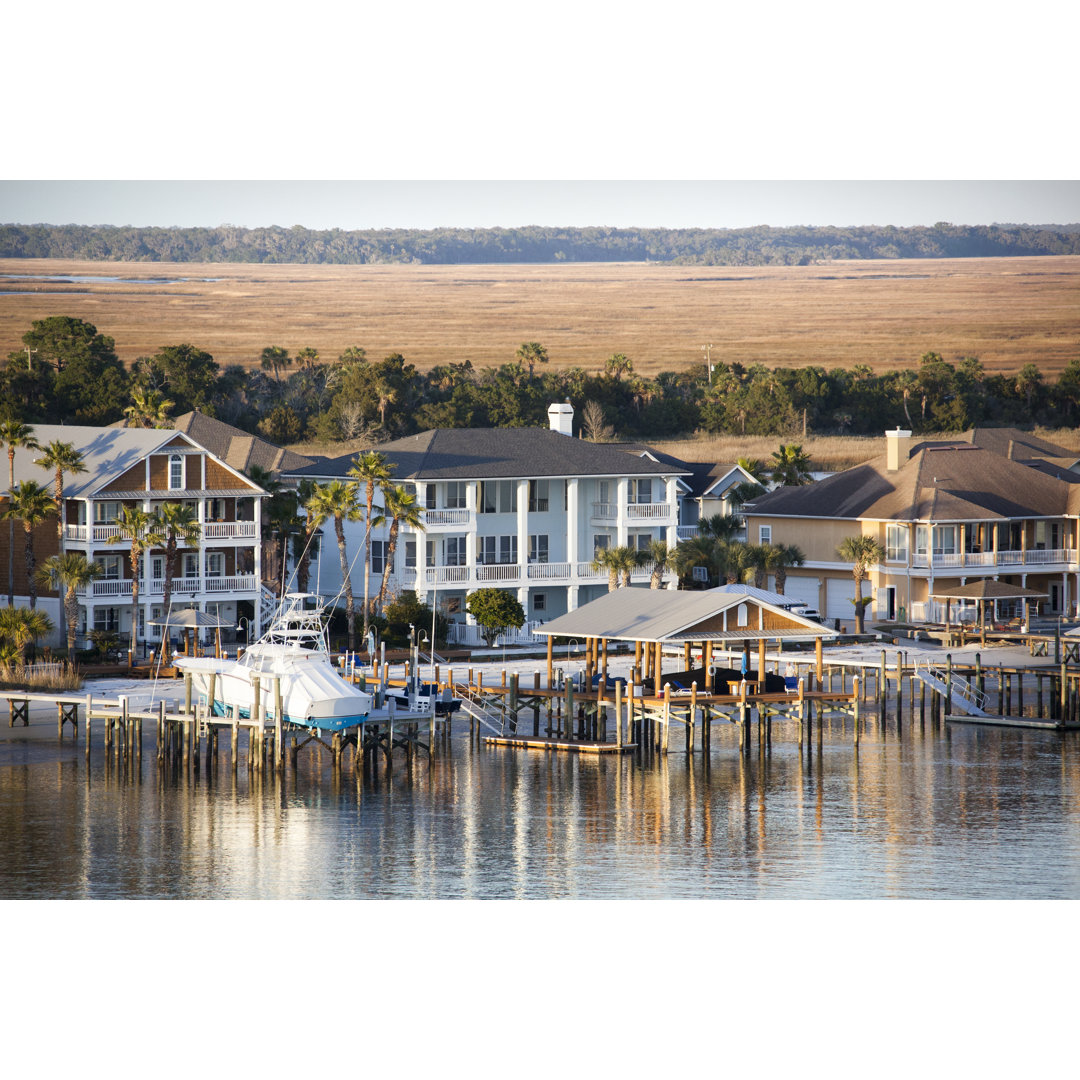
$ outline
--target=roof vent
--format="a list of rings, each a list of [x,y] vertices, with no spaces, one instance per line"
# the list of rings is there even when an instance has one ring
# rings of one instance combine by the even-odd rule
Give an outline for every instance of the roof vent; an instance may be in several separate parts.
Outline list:
[[[572,436],[572,429],[574,410],[569,401],[564,403],[553,403],[548,407],[549,425],[551,430],[568,436]]]

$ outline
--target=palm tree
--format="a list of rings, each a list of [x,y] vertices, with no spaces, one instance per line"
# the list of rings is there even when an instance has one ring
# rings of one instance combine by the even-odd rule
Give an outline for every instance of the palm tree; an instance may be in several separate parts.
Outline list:
[[[804,452],[801,445],[791,444],[787,445],[781,444],[778,450],[772,453],[773,463],[770,470],[771,478],[778,486],[799,486],[812,482],[809,455]]]
[[[369,451],[358,456],[347,473],[358,483],[365,485],[364,520],[365,524],[364,545],[363,640],[367,642],[370,616],[369,602],[370,538],[373,525],[381,524],[384,519],[382,515],[374,516],[374,495],[376,486],[382,487],[390,480],[392,468],[383,454],[376,451]]]
[[[34,481],[27,480],[17,484],[3,516],[13,520],[17,518],[22,521],[25,533],[24,544],[24,552],[26,572],[31,609],[36,608],[37,590],[37,583],[35,575],[35,557],[33,537],[33,530],[55,512],[53,501],[44,487]]]
[[[67,552],[47,558],[38,570],[38,580],[59,592],[64,592],[64,610],[67,627],[67,646],[69,659],[73,659],[79,612],[77,590],[84,589],[103,572],[100,566],[90,561],[80,552]]]
[[[606,570],[608,574],[608,584],[609,592],[613,592],[619,587],[619,564],[615,552],[619,549],[613,548],[597,548],[591,564],[593,570],[600,571]]]
[[[618,565],[622,587],[629,587],[631,583],[631,577],[634,570],[643,566],[648,559],[648,552],[640,550],[635,547],[627,545],[613,549]]]
[[[739,457],[736,462],[741,468],[752,476],[754,480],[763,485],[768,477],[768,470],[765,464],[759,459],[751,459],[744,457]]]
[[[412,529],[422,531],[425,527],[422,520],[422,510],[414,493],[401,485],[386,484],[382,486],[385,514],[390,520],[388,543],[380,587],[376,600],[376,607],[380,612],[384,604],[398,539],[400,526],[403,524]]]
[[[132,404],[124,408],[124,413],[126,417],[125,426],[143,428],[166,428],[172,426],[168,413],[174,407],[175,402],[166,398],[160,391],[137,388],[132,391]]]
[[[742,521],[738,516],[727,514],[716,514],[698,521],[698,532],[714,539],[728,541],[733,540],[742,529]]]
[[[0,422],[0,442],[6,443],[9,461],[9,482],[8,491],[10,499],[14,489],[14,461],[16,448],[40,449],[31,427],[16,419],[6,419]],[[14,607],[14,518],[9,518],[8,584],[8,607]]]
[[[293,548],[297,588],[299,592],[307,592],[310,574],[310,564],[313,542],[313,536],[317,528],[313,523],[311,518],[308,514],[302,519],[298,519],[301,530],[293,535]],[[310,480],[300,480],[297,487],[297,508],[302,507],[313,494],[316,484]]]
[[[783,596],[786,588],[787,571],[789,567],[803,565],[806,557],[804,552],[796,545],[777,544],[772,546],[777,550],[772,565],[775,575],[776,587],[775,591]]]
[[[281,393],[281,381],[279,369],[287,367],[293,362],[286,349],[276,346],[267,346],[262,351],[260,358],[260,366],[263,371],[272,371],[274,378],[278,385],[278,392]]]
[[[537,342],[529,342],[521,344],[516,353],[517,359],[528,366],[528,374],[530,381],[533,376],[534,368],[537,363],[548,363],[549,359],[546,349],[543,345]]]
[[[355,635],[354,601],[347,558],[343,522],[360,520],[361,510],[357,500],[357,487],[355,483],[346,483],[339,481],[332,481],[325,485],[317,484],[305,507],[309,519],[313,522],[312,529],[319,528],[326,520],[333,519],[338,546],[343,583],[346,599],[346,614],[349,652],[355,651]],[[365,641],[366,637],[366,623],[365,619]]]
[[[845,538],[837,548],[837,553],[843,561],[851,562],[855,585],[855,595],[854,602],[857,634],[863,634],[864,606],[862,595],[862,582],[868,577],[869,567],[882,561],[886,555],[884,549],[875,537],[862,534]]]
[[[742,568],[751,579],[748,583],[759,589],[765,589],[767,585],[767,580],[770,562],[773,556],[771,543],[755,545],[751,544],[744,545]]]
[[[133,656],[136,648],[139,602],[140,578],[140,565],[144,552],[167,542],[162,519],[156,514],[148,512],[139,507],[125,506],[121,507],[117,519],[118,533],[107,538],[106,543],[111,544],[130,542],[129,560],[132,574],[132,617],[130,650]]]
[[[673,555],[673,566],[680,579],[689,577],[695,567],[706,567],[708,575],[706,585],[711,585],[714,572],[718,571],[717,560],[720,544],[716,539],[700,531],[698,534],[680,542],[675,549]]]
[[[201,529],[194,508],[180,503],[165,503],[158,510],[159,528],[164,535],[165,559],[165,572],[163,604],[167,614],[171,606],[172,584],[175,571],[175,563],[178,547],[181,542],[197,548],[201,538]]]
[[[670,548],[665,540],[652,539],[647,550],[648,558],[653,564],[650,579],[650,589],[661,589],[663,576],[674,553],[674,549]]]
[[[71,443],[54,440],[45,447],[43,456],[35,460],[35,464],[43,468],[55,470],[54,502],[56,507],[57,523],[58,547],[61,552],[64,548],[63,523],[63,476],[65,472],[73,474],[83,473],[87,471],[82,453]]]
[[[6,640],[18,650],[20,664],[25,664],[27,647],[35,641],[50,634],[55,627],[45,613],[27,608],[11,606],[0,610],[0,640]]]
[[[629,375],[633,370],[633,363],[631,359],[624,354],[616,353],[610,356],[606,363],[606,373],[614,377],[615,381],[620,381],[624,374]]]

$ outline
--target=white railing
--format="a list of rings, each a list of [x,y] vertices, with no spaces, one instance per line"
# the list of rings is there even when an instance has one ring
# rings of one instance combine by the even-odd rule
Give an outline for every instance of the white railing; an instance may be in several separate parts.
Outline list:
[[[595,580],[598,579],[605,579],[609,576],[607,569],[602,569],[594,568],[590,562],[577,562],[577,577]]]
[[[471,515],[469,509],[456,508],[444,509],[429,509],[424,512],[423,518],[425,527],[453,525],[467,525],[471,519]]]
[[[85,541],[87,538],[87,527],[82,525],[65,525],[64,530],[64,538],[68,541]]]
[[[207,577],[203,579],[203,591],[210,593],[253,592],[257,590],[258,584],[254,575],[235,575],[219,577]],[[190,595],[200,592],[200,579],[196,577],[173,577],[172,582],[172,590],[173,594]],[[153,578],[148,586],[144,581],[140,588],[151,596],[163,596],[165,583],[163,578]]]
[[[464,566],[441,566],[443,567],[427,568],[425,572],[426,584],[431,585],[438,585],[468,583],[470,576],[469,568]]]
[[[203,525],[202,534],[204,540],[209,539],[253,538],[257,535],[255,521],[235,521],[233,522],[208,522]]]
[[[461,623],[449,623],[447,639],[448,643],[473,647],[485,647],[486,643],[480,626]],[[497,638],[496,647],[515,645],[546,643],[547,637],[533,634],[533,628],[540,624],[528,621],[521,628],[508,630]]]
[[[1077,550],[1072,548],[1062,549],[1029,549],[1025,552],[1017,550],[1001,550],[997,552],[935,553],[928,562],[926,555],[916,554],[911,562],[914,567],[932,566],[936,569],[971,567],[994,567],[1028,565],[1075,565],[1077,558]]]
[[[631,519],[644,520],[659,520],[666,519],[671,516],[672,508],[669,503],[653,503],[649,504],[627,504],[627,517]]]
[[[254,591],[256,587],[256,580],[254,575],[240,575],[242,576],[210,577],[204,579],[205,591],[209,593]]]
[[[699,529],[697,525],[679,525],[677,528],[677,540],[682,541],[687,540],[699,535]]]
[[[477,581],[515,581],[520,579],[520,565],[515,564],[507,564],[477,565],[476,570]]]
[[[527,573],[530,580],[538,580],[570,579],[570,563],[529,563]]]
[[[592,505],[592,516],[594,519],[611,520],[616,520],[618,516],[618,508],[617,504],[602,502],[594,502]]]
[[[132,590],[132,584],[131,579],[108,579],[92,581],[86,588],[76,588],[77,595],[83,595],[93,597],[108,597],[131,596]]]
[[[1074,563],[1076,559],[1076,549],[1027,549],[1025,563],[1029,565],[1036,565]]]

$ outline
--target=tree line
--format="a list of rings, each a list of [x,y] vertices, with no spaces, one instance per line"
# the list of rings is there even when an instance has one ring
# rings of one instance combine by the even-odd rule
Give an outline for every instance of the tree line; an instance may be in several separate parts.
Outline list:
[[[710,374],[699,364],[647,378],[636,375],[632,357],[616,352],[591,371],[579,367],[547,371],[547,351],[540,342],[526,342],[501,366],[476,368],[466,359],[420,372],[399,353],[371,360],[362,346],[351,346],[334,359],[325,359],[312,347],[293,354],[281,346],[265,346],[253,367],[217,364],[210,352],[189,343],[166,346],[126,367],[116,354],[115,341],[84,320],[57,315],[34,322],[0,368],[0,416],[31,423],[111,424],[122,420],[132,426],[168,426],[169,418],[195,409],[283,446],[313,439],[326,443],[364,439],[373,444],[435,428],[548,426],[547,408],[554,401],[571,401],[583,436],[599,441],[665,438],[696,432],[743,435],[874,434],[901,425],[918,433],[962,430],[974,425],[1080,424],[1080,358],[1072,360],[1055,380],[1046,379],[1034,363],[1008,374],[988,374],[976,357],[948,360],[933,351],[921,355],[916,368],[876,373],[866,366],[827,369],[813,365],[789,368],[717,363]]]
[[[368,264],[373,263],[448,264],[590,262],[660,262],[705,265],[804,265],[837,259],[947,258],[1064,255],[1080,253],[1080,225],[962,225],[940,222],[932,226],[771,227],[765,226],[738,229],[565,227],[469,228],[351,230],[268,227],[250,229],[231,226],[183,228],[33,224],[0,224],[0,257],[153,262]]]

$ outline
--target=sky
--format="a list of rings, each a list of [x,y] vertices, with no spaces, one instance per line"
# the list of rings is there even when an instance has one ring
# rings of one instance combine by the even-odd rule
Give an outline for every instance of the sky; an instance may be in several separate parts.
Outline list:
[[[345,5],[312,0],[300,9],[271,1],[256,10],[232,0],[190,0],[181,13],[110,0],[92,6],[56,0],[48,6],[21,5],[6,13],[8,105],[0,148],[0,221],[134,225],[302,225],[312,228],[562,225],[733,227],[750,225],[1064,223],[1080,221],[1080,140],[1076,140],[1072,68],[1052,47],[1080,32],[1080,6],[1031,0],[1020,9],[990,4],[976,20],[960,0],[911,0],[901,8],[871,9],[861,0],[778,0],[754,7],[671,0],[660,9],[634,0],[551,0],[540,9],[484,0]]]
[[[960,224],[1080,222],[1080,181],[743,181],[725,180],[643,181],[615,178],[589,181],[504,180],[198,181],[134,181],[128,180],[0,181],[0,222],[156,226],[302,226],[313,229],[347,229],[527,226],[607,226],[733,228],[760,225],[915,225],[946,221]]]

